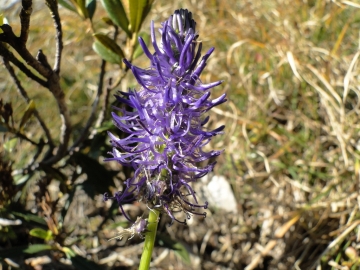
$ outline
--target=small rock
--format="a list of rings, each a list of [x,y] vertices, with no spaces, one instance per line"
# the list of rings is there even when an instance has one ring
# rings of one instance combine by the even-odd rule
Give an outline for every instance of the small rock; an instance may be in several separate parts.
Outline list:
[[[204,194],[209,203],[209,207],[215,208],[223,210],[227,212],[238,213],[237,204],[236,200],[230,185],[226,179],[222,176],[216,176],[216,175],[211,178],[211,181],[204,186]]]

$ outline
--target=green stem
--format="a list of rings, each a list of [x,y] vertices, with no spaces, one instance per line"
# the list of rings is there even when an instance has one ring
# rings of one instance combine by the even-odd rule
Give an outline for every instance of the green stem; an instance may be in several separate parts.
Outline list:
[[[139,267],[139,270],[147,270],[149,269],[152,253],[155,241],[158,223],[159,217],[159,211],[157,210],[151,210],[150,212],[149,210],[149,214],[148,223],[149,221],[148,228],[149,233],[148,231],[146,234],[143,252],[142,255]]]

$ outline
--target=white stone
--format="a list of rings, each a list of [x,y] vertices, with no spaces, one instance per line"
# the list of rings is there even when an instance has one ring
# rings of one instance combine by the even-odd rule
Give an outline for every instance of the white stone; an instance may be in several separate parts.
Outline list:
[[[223,210],[227,212],[238,213],[237,207],[237,203],[234,195],[230,185],[226,179],[222,176],[216,176],[216,175],[212,177],[211,181],[207,184],[205,189],[206,197],[209,203],[209,207]]]

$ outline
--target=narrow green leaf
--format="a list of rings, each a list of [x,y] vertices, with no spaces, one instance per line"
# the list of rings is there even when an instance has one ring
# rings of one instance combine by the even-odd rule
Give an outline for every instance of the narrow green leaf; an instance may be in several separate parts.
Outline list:
[[[147,0],[142,0],[134,1],[130,0],[129,2],[130,16],[130,28],[133,33],[134,33],[138,32],[142,17],[143,12],[146,6]]]
[[[4,143],[4,149],[9,152],[11,153],[14,149],[17,143],[18,139],[18,138],[15,137]]]
[[[138,33],[140,30],[142,24],[149,12],[154,1],[155,0],[140,0],[134,1],[132,0],[128,0],[130,16],[130,28],[133,33]]]
[[[17,175],[13,177],[15,185],[20,185],[24,183],[29,179],[30,179],[32,175],[28,174],[24,175],[19,174],[21,175]]]
[[[22,218],[26,221],[32,221],[42,225],[46,225],[47,224],[45,220],[39,216],[28,213],[23,214],[25,213],[15,212],[11,212],[11,214]]]
[[[39,228],[35,228],[31,230],[30,230],[29,234],[32,236],[43,239],[46,241],[51,240],[53,239],[53,235],[51,231],[50,230],[46,230]]]
[[[32,254],[40,252],[46,250],[50,250],[54,248],[50,245],[42,244],[33,244],[35,245],[31,245],[22,251],[25,253]]]
[[[115,26],[112,20],[108,17],[102,17],[102,19],[101,20],[106,23],[106,24],[111,26]]]
[[[28,104],[26,109],[24,113],[19,126],[19,130],[22,131],[22,129],[26,122],[30,119],[33,114],[35,110],[35,104],[33,100],[30,100],[29,104]]]
[[[100,133],[104,131],[107,131],[114,127],[114,125],[112,121],[104,121],[104,122],[100,127],[96,128],[97,133]]]
[[[64,0],[58,0],[58,3],[65,8],[76,13],[77,13],[76,8],[75,10],[74,6],[71,5],[68,1]]]
[[[96,9],[96,2],[98,1],[94,0],[86,0],[86,8],[88,12],[89,18],[92,20],[94,14]]]
[[[124,54],[122,50],[118,44],[107,36],[103,34],[97,33],[98,34],[94,34],[94,36],[96,40],[94,44],[95,48],[93,47],[96,52],[106,60],[113,63],[121,63],[121,59],[124,58]],[[95,43],[99,42],[102,46],[100,46]],[[105,58],[108,55],[110,58],[110,60]],[[102,53],[104,54],[100,54],[100,50]],[[114,56],[117,55],[118,57]],[[100,47],[105,47],[103,48]]]
[[[66,255],[67,258],[71,259],[71,258],[76,256],[76,253],[71,249],[67,247],[63,247],[62,250]]]
[[[122,50],[118,44],[113,40],[107,36],[103,34],[97,33],[93,35],[97,41],[101,42],[102,44],[113,52],[115,53],[123,58],[124,58],[124,54]]]
[[[3,14],[0,14],[0,26],[3,25],[3,21],[4,17]],[[0,33],[3,33],[2,29],[0,29]]]
[[[71,0],[76,9],[76,12],[84,19],[90,18],[88,12],[86,8],[86,0]]]
[[[99,41],[95,41],[92,46],[93,50],[101,57],[108,62],[112,63],[121,64],[122,58],[118,55],[106,47],[101,43]]]
[[[146,7],[145,7],[142,15],[142,19],[141,23],[139,27],[139,31],[140,30],[141,24],[142,24],[149,13],[151,9],[152,5],[154,2],[154,0],[148,0],[147,3]]]
[[[126,15],[126,13],[122,4],[120,0],[101,0],[101,2],[104,8],[113,22],[127,33],[127,35],[131,38],[132,34],[129,30],[129,21]]]
[[[88,12],[86,8],[86,0],[76,0],[80,9],[82,14],[81,14],[85,19],[88,18],[89,18],[89,16]]]

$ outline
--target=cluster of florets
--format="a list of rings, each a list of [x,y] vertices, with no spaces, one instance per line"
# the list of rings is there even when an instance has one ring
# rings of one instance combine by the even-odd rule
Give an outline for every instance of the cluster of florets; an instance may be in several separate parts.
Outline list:
[[[191,184],[214,169],[215,161],[201,168],[200,163],[219,155],[222,151],[204,151],[203,149],[215,135],[222,133],[224,126],[209,131],[205,126],[209,119],[203,115],[212,108],[226,101],[225,94],[216,99],[210,100],[210,89],[220,84],[220,81],[204,85],[199,78],[213,49],[211,49],[201,58],[202,43],[197,40],[198,35],[195,29],[196,25],[191,13],[186,10],[176,10],[170,18],[162,24],[160,29],[161,39],[159,46],[156,41],[154,22],[151,23],[151,40],[155,52],[151,54],[142,38],[138,39],[144,52],[151,62],[151,67],[144,69],[134,66],[128,60],[124,61],[132,72],[141,87],[139,91],[120,92],[116,97],[119,102],[125,104],[130,110],[123,108],[116,108],[117,112],[112,114],[115,125],[129,136],[121,140],[109,132],[113,148],[112,157],[107,161],[114,160],[125,166],[131,166],[135,171],[133,177],[126,180],[124,190],[117,193],[111,198],[106,194],[104,199],[116,199],[123,214],[130,220],[121,205],[135,201],[142,201],[151,209],[157,209],[169,215],[171,219],[183,223],[174,217],[174,212],[184,212],[189,219],[192,214],[206,216],[205,212],[199,209],[207,209],[207,202],[199,204]]]

